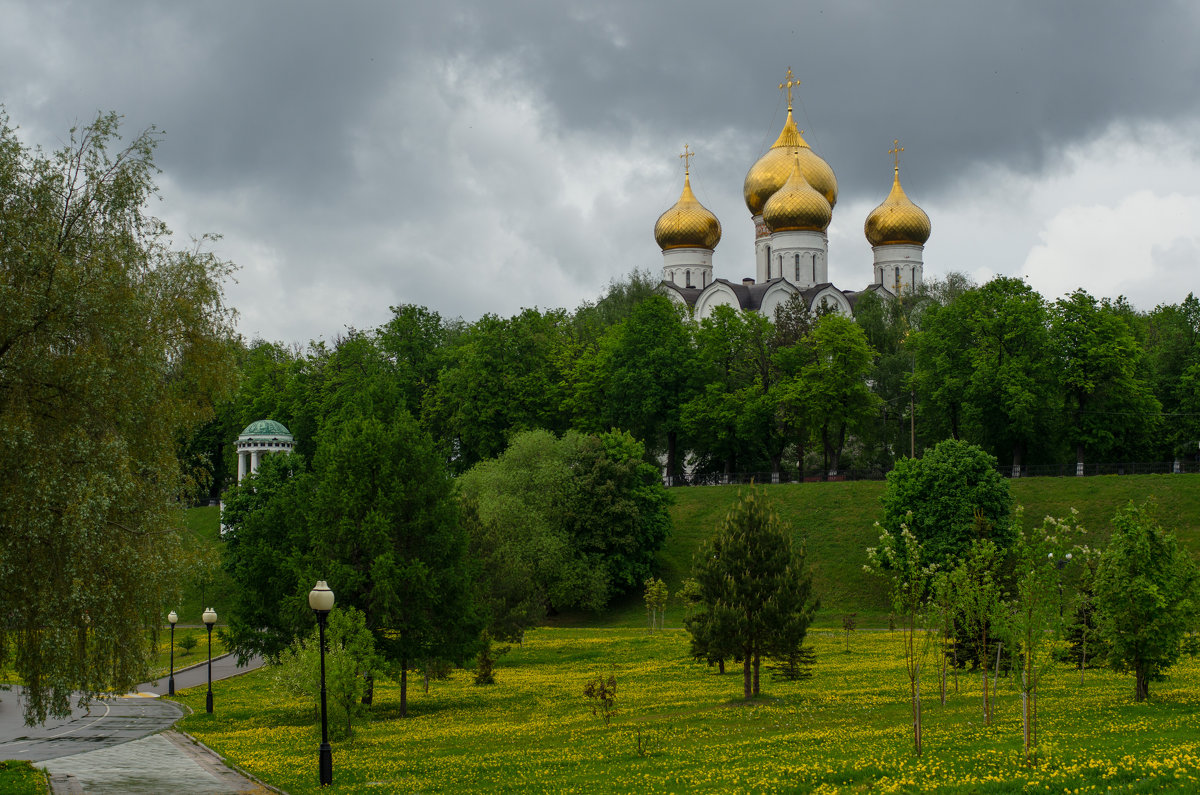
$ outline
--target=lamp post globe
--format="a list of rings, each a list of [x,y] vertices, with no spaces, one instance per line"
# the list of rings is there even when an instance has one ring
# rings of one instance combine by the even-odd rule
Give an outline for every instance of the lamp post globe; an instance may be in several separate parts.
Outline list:
[[[209,606],[202,614],[202,621],[206,626],[208,637],[208,688],[206,696],[206,712],[210,714],[213,712],[212,669],[212,648],[211,643],[212,633],[212,629],[217,620],[217,613]]]
[[[169,690],[168,695],[175,696],[175,684],[173,674],[173,662],[174,642],[173,638],[174,634],[175,626],[178,620],[178,614],[173,610],[168,613],[167,619],[170,625],[170,660],[169,685]]]
[[[327,733],[327,709],[325,659],[325,629],[327,617],[335,602],[334,594],[324,581],[318,581],[307,597],[310,605],[317,617],[319,628],[319,638],[321,669],[321,711],[322,741],[319,752],[319,780],[320,786],[332,785],[332,755]]]

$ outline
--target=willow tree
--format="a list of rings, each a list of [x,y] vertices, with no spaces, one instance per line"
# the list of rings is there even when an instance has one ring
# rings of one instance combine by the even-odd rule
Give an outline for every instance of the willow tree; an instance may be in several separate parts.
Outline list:
[[[32,723],[68,713],[73,690],[85,700],[104,691],[128,689],[146,675],[150,633],[161,623],[179,517],[177,501],[190,474],[179,465],[178,441],[211,416],[211,405],[232,382],[231,313],[223,304],[222,283],[231,266],[199,250],[173,250],[167,228],[147,212],[147,203],[155,193],[153,152],[158,135],[150,129],[121,146],[118,117],[110,114],[71,132],[68,143],[53,155],[25,146],[0,114],[0,398],[0,600],[6,615],[0,625],[0,658],[9,659],[26,686],[25,719]]]

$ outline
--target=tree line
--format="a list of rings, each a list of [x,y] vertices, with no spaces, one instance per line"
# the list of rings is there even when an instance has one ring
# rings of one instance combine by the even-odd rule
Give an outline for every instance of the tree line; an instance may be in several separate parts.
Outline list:
[[[250,421],[269,417],[285,423],[299,439],[298,451],[311,458],[326,394],[356,375],[343,364],[349,350],[373,345],[405,408],[427,429],[454,474],[502,453],[514,433],[535,429],[592,433],[620,429],[632,434],[675,483],[687,472],[710,475],[743,472],[824,476],[849,468],[887,472],[900,460],[950,437],[978,444],[1007,466],[1178,460],[1195,456],[1200,439],[1200,300],[1190,294],[1180,303],[1139,312],[1122,299],[1097,299],[1082,290],[1049,302],[1019,278],[999,277],[979,287],[954,274],[898,298],[862,293],[852,319],[794,302],[782,306],[773,318],[723,307],[697,323],[683,307],[658,294],[650,275],[636,272],[574,311],[527,309],[509,318],[489,314],[470,324],[415,305],[397,306],[385,326],[302,347],[255,341],[239,350],[242,380],[238,395],[185,447],[209,475],[202,494],[214,497],[231,481],[235,462],[230,441]]]

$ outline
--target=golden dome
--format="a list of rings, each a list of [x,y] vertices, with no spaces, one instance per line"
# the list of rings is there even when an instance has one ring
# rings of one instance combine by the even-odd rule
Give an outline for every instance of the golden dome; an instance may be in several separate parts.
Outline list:
[[[655,239],[662,250],[681,248],[701,248],[710,250],[714,249],[721,239],[721,226],[715,215],[699,203],[692,192],[689,175],[685,171],[685,181],[679,201],[659,217],[654,228]]]
[[[824,195],[813,188],[806,180],[798,157],[793,159],[792,170],[785,183],[769,197],[762,211],[763,219],[772,232],[804,230],[815,231],[824,231],[831,221],[832,209]]]
[[[797,129],[790,106],[784,127],[773,145],[749,170],[744,183],[744,198],[751,215],[758,215],[763,212],[768,199],[786,183],[798,156],[802,173],[808,184],[822,194],[831,208],[837,203],[837,179],[828,164],[812,151]]]
[[[910,200],[904,192],[899,179],[897,166],[894,170],[894,182],[890,193],[883,203],[873,210],[867,217],[864,227],[865,235],[872,246],[901,244],[924,245],[931,233],[931,225],[928,215]]]

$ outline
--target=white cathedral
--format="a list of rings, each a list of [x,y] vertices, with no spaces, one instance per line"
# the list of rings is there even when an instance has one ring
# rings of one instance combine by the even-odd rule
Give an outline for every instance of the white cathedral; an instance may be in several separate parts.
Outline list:
[[[924,247],[931,231],[929,216],[908,198],[899,182],[899,142],[894,147],[894,180],[889,196],[865,218],[865,234],[874,251],[874,281],[861,291],[839,289],[828,280],[828,228],[837,199],[837,180],[830,166],[811,149],[794,123],[790,90],[797,84],[789,68],[786,82],[778,87],[787,89],[788,110],[783,129],[770,149],[751,167],[744,181],[743,196],[755,227],[755,276],[739,283],[713,277],[713,252],[721,237],[721,226],[715,215],[696,200],[690,185],[689,153],[685,146],[685,181],[679,201],[658,218],[653,234],[663,253],[662,289],[669,297],[690,307],[696,320],[709,317],[717,305],[755,311],[774,319],[776,308],[798,295],[811,311],[823,305],[850,317],[859,296],[871,291],[894,297],[922,285]]]

